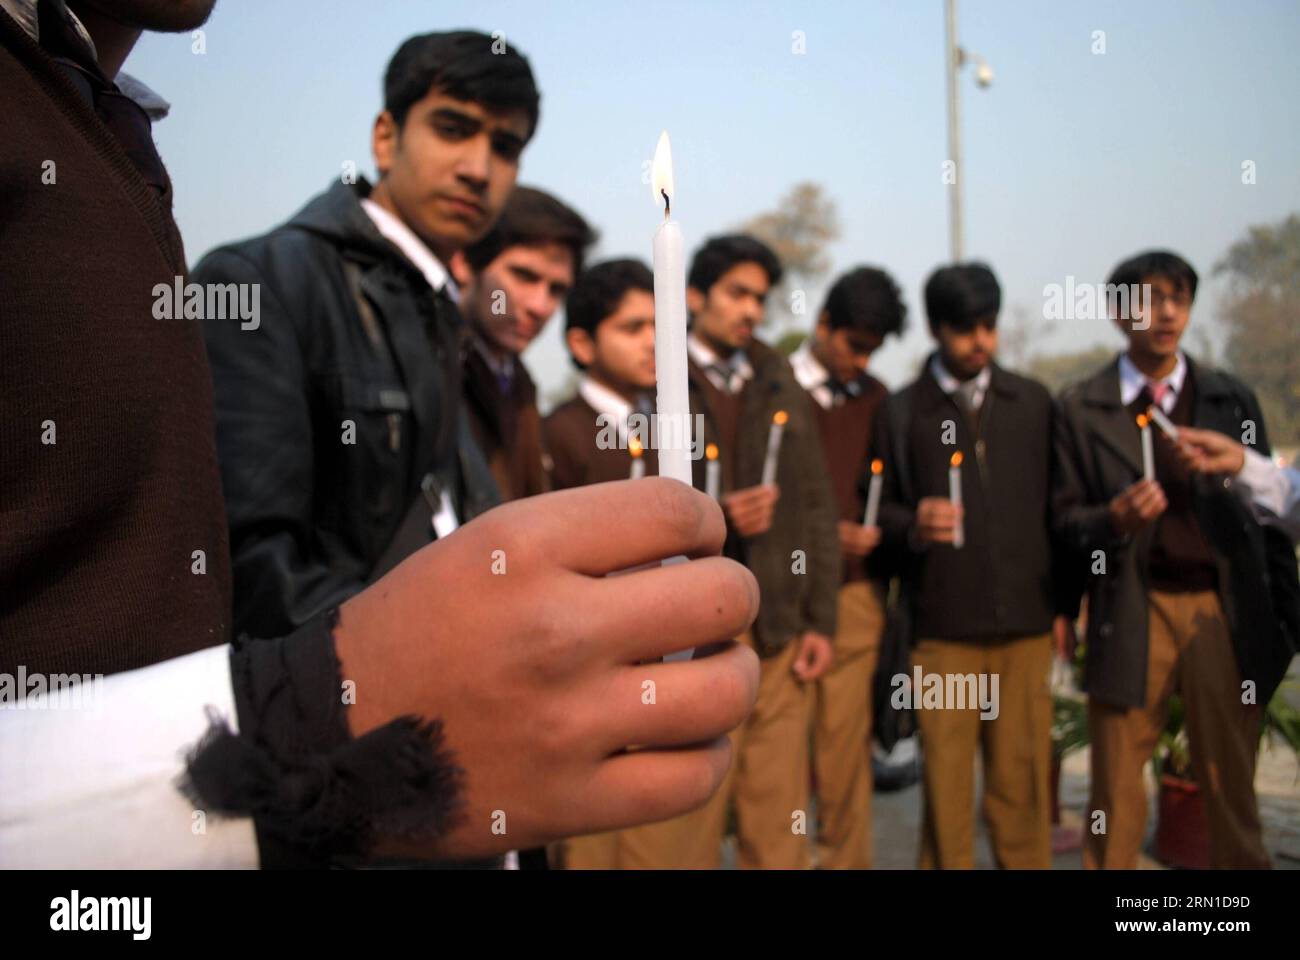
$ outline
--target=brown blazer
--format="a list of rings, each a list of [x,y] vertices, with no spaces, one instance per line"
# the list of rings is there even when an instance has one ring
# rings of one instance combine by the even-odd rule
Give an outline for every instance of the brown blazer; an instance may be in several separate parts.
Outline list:
[[[757,485],[761,479],[773,414],[779,409],[788,412],[778,463],[777,480],[781,493],[771,528],[758,538],[742,538],[729,530],[727,553],[747,565],[758,581],[763,599],[753,628],[760,654],[767,657],[781,651],[797,635],[809,629],[834,637],[841,562],[836,522],[838,513],[808,395],[796,380],[788,361],[781,354],[755,339],[746,352],[756,374],[739,396],[734,451],[720,450],[722,458],[733,458],[734,470],[722,469],[723,492]],[[704,435],[698,449],[713,441],[718,443],[726,428],[710,398],[718,393],[693,361],[688,365],[691,413],[704,415]],[[706,471],[704,456],[693,462],[694,484],[699,489],[705,489]],[[803,551],[802,573],[794,551]]]

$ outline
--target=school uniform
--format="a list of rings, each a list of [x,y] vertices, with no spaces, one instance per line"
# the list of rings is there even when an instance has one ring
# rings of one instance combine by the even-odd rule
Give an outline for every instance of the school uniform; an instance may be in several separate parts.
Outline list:
[[[869,869],[872,862],[871,805],[873,785],[870,752],[873,683],[885,620],[885,585],[875,569],[868,570],[869,557],[844,556],[839,590],[835,659],[827,673],[817,681],[813,704],[813,766],[818,820],[816,853],[818,866],[829,869]],[[821,365],[806,342],[789,358],[796,377],[811,399],[840,520],[860,524],[864,521],[870,444],[875,418],[888,391],[882,383],[865,373],[849,384],[841,384]]]
[[[747,539],[730,529],[723,553],[749,566],[759,583],[763,599],[754,625],[737,640],[756,649],[762,663],[756,705],[742,725],[730,734],[734,759],[722,787],[701,809],[679,818],[626,831],[619,847],[623,865],[646,868],[718,868],[729,806],[735,805],[739,867],[799,869],[812,865],[807,837],[809,760],[808,737],[810,689],[790,671],[800,648],[796,638],[809,629],[834,637],[840,560],[834,502],[809,401],[784,357],[758,341],[729,357],[719,357],[693,336],[687,338],[691,413],[703,415],[703,434],[694,440],[718,445],[722,493],[760,484],[773,414],[780,409],[788,414],[775,477],[781,493],[769,531]],[[705,489],[705,459],[694,461],[695,486]]]
[[[1164,514],[1132,536],[1117,536],[1109,519],[1108,502],[1144,474],[1137,415],[1157,403],[1175,425],[1204,427],[1238,437],[1251,425],[1259,451],[1268,453],[1263,419],[1253,391],[1224,373],[1200,366],[1181,353],[1170,376],[1152,383],[1124,356],[1062,395],[1056,446],[1058,464],[1055,512],[1062,540],[1076,552],[1071,564],[1088,599],[1086,689],[1088,693],[1092,774],[1090,812],[1104,828],[1085,835],[1085,867],[1134,868],[1145,831],[1147,802],[1141,774],[1163,728],[1170,694],[1178,692],[1184,704],[1193,772],[1205,800],[1214,867],[1267,867],[1253,785],[1260,718],[1293,655],[1300,604],[1293,547],[1279,530],[1260,526],[1223,478],[1188,475],[1165,439],[1153,436],[1154,473],[1169,502]]]
[[[975,675],[991,687],[997,677],[996,717],[969,702],[923,705],[916,713],[924,756],[924,808],[919,862],[922,868],[971,868],[974,858],[974,769],[977,746],[983,759],[984,809],[997,865],[1009,868],[1050,868],[1050,818],[1048,781],[1050,762],[1052,623],[1057,603],[1050,532],[1052,400],[1044,386],[991,364],[975,378],[962,384],[947,371],[935,353],[915,382],[888,400],[877,427],[885,473],[881,523],[884,548],[902,558],[916,639],[912,662],[926,675]],[[964,454],[960,470],[964,504],[964,545],[919,545],[915,538],[915,508],[923,497],[949,498],[950,459],[956,450]]]

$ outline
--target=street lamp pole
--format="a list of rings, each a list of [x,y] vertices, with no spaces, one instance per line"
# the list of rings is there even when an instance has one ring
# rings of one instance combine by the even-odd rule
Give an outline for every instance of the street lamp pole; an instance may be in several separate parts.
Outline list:
[[[962,210],[962,197],[964,174],[961,163],[960,127],[957,76],[963,59],[956,35],[956,0],[945,0],[946,16],[947,117],[948,123],[949,158],[952,164],[953,181],[950,187],[950,249],[952,262],[956,263],[962,260],[964,253]]]

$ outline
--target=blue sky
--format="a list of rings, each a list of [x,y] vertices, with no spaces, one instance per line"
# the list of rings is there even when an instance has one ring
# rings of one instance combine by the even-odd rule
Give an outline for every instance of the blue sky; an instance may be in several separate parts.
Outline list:
[[[524,155],[521,181],[551,190],[583,212],[603,233],[597,256],[648,256],[657,214],[640,174],[662,128],[672,136],[678,194],[673,205],[690,245],[768,209],[799,180],[819,182],[838,206],[843,236],[831,249],[834,273],[864,262],[885,266],[899,279],[911,311],[911,331],[872,360],[877,374],[895,386],[905,380],[928,345],[920,294],[927,273],[948,256],[942,0],[751,2],[421,2],[417,0],[220,0],[205,33],[206,54],[194,55],[190,35],[148,35],[125,67],[173,102],[173,114],[154,129],[177,190],[176,210],[191,263],[215,244],[261,232],[286,218],[354,161],[369,176],[369,129],[381,105],[380,78],[392,50],[411,33],[466,27],[498,32],[529,57],[543,94],[540,130]],[[1005,303],[1040,318],[1046,284],[1101,281],[1119,258],[1156,244],[1179,250],[1205,275],[1250,224],[1273,222],[1300,208],[1300,58],[1300,5],[1292,0],[1096,0],[1069,4],[1024,0],[962,0],[959,11],[962,45],[985,56],[996,72],[992,89],[978,90],[968,72],[962,79],[967,255],[989,261],[1003,282]],[[569,375],[555,321],[526,355],[545,391]],[[1121,342],[1103,322],[1066,322],[1040,344],[1045,351]],[[1193,314],[1194,325],[1213,330],[1217,284],[1209,283]],[[1245,160],[1255,163],[1256,184],[1241,183]],[[806,53],[791,53],[795,30],[804,31]],[[1091,52],[1096,30],[1105,31],[1106,53]]]

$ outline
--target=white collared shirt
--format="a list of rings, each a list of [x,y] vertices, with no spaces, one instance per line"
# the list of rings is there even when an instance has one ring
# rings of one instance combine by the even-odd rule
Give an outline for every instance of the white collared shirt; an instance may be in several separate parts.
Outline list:
[[[621,447],[627,444],[629,417],[635,413],[648,414],[650,410],[650,399],[643,394],[637,397],[637,404],[630,403],[613,390],[588,375],[583,375],[579,381],[578,392],[581,397],[598,415],[607,417],[617,425],[618,434]]]
[[[398,217],[368,198],[360,200],[362,207],[382,235],[396,246],[403,254],[420,272],[435,292],[445,291],[453,302],[459,303],[460,293],[457,285],[444,265],[422,240]]]
[[[963,382],[959,380],[949,372],[940,359],[940,355],[936,353],[931,359],[929,367],[931,373],[944,393],[950,395],[954,394],[963,386]],[[974,379],[975,386],[971,399],[972,405],[976,408],[981,407],[991,382],[992,368],[990,363],[984,367]]]
[[[1126,407],[1133,403],[1148,383],[1148,378],[1133,363],[1126,352],[1119,357],[1120,396],[1121,404]],[[1187,366],[1183,353],[1178,351],[1174,370],[1162,381],[1170,387],[1165,393],[1160,405],[1163,411],[1168,414],[1172,411],[1183,388],[1187,371]]]
[[[687,337],[687,347],[689,355],[705,373],[716,388],[725,393],[734,394],[740,392],[747,381],[753,378],[754,371],[744,351],[738,349],[726,360],[721,359],[715,351],[692,333]],[[719,364],[730,367],[730,376],[724,379],[715,367]]]
[[[813,354],[810,340],[806,340],[789,358],[795,378],[803,389],[808,392],[823,409],[829,409],[835,405],[837,397],[831,386],[831,375]]]

